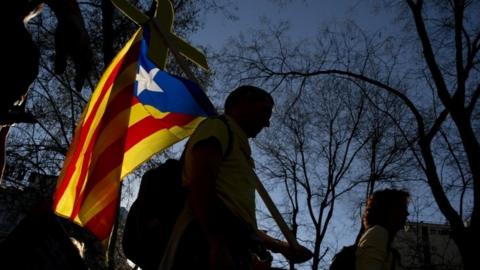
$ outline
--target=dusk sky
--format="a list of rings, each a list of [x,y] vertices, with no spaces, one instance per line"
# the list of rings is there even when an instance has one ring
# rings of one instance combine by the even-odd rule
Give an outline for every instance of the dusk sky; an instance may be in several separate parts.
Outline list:
[[[235,38],[241,34],[248,35],[249,31],[262,28],[263,21],[267,20],[273,25],[283,21],[288,21],[290,25],[289,37],[294,41],[315,39],[321,29],[328,26],[333,28],[337,25],[349,20],[353,21],[365,31],[371,33],[381,32],[386,35],[391,35],[398,31],[398,25],[393,24],[397,13],[375,7],[383,2],[376,0],[306,0],[286,1],[282,6],[271,0],[243,0],[241,1],[234,1],[238,9],[231,13],[239,18],[233,21],[220,13],[210,13],[206,15],[204,27],[188,38],[196,45],[200,45],[215,50],[219,50],[225,45],[229,38]],[[351,211],[353,206],[337,205],[335,217],[332,221],[325,242],[333,246],[338,245],[338,247],[351,244],[354,240],[358,229],[358,223],[353,225],[351,219],[352,215]],[[277,203],[282,201],[273,191],[272,196]],[[261,212],[266,211],[259,199],[258,207]],[[263,179],[265,183],[270,179]],[[306,236],[299,236],[305,240]],[[265,229],[265,224],[260,225]],[[256,159],[262,158],[257,156]]]
[[[191,40],[196,44],[214,48],[220,48],[229,37],[234,37],[242,32],[246,33],[250,29],[256,29],[262,26],[262,18],[267,18],[270,22],[274,23],[282,21],[290,21],[292,38],[300,39],[313,37],[321,27],[343,21],[347,19],[353,20],[365,30],[372,32],[387,29],[392,27],[392,20],[396,14],[389,14],[385,11],[379,12],[375,12],[375,5],[380,1],[370,0],[308,0],[282,1],[289,2],[282,5],[275,4],[273,0],[245,0],[241,1],[233,1],[239,10],[231,12],[238,17],[238,20],[231,20],[221,13],[207,13],[204,28],[191,36]]]
[[[248,35],[249,31],[262,29],[265,19],[273,25],[286,20],[290,25],[289,37],[294,41],[307,40],[314,40],[322,29],[328,26],[333,28],[348,20],[353,21],[362,29],[370,34],[380,32],[385,35],[395,35],[399,30],[399,24],[394,23],[398,10],[392,12],[379,7],[383,2],[378,0],[278,0],[231,0],[235,5],[227,8],[237,19],[230,19],[221,12],[205,14],[200,20],[204,20],[204,26],[188,38],[194,46],[208,47],[209,51],[222,49],[230,38],[236,38],[241,34]],[[338,247],[351,244],[354,240],[359,224],[352,224],[352,211],[353,205],[343,205],[339,204],[335,210],[335,216],[332,221],[324,244]],[[277,204],[283,200],[273,191],[271,195]],[[179,143],[173,147],[180,152],[185,143]],[[261,212],[265,211],[263,204],[259,202],[258,207]],[[299,235],[304,240],[309,236]],[[265,184],[270,179],[262,179]],[[260,224],[265,230],[265,224]],[[256,156],[257,162],[261,157]],[[284,1],[282,5],[277,4]]]
[[[195,219],[207,221],[208,227],[225,216],[241,225],[223,229],[215,225],[207,231],[218,232],[220,252],[210,245],[210,255],[220,267],[262,247],[261,235],[254,237],[257,228],[280,240],[293,238],[315,253],[313,259],[296,265],[294,269],[327,269],[334,255],[344,246],[356,245],[357,234],[365,246],[358,244],[357,267],[362,261],[362,252],[384,265],[397,266],[393,238],[402,227],[413,234],[400,240],[409,249],[402,269],[424,269],[446,265],[444,269],[459,269],[448,253],[459,246],[464,269],[478,269],[473,251],[478,234],[480,173],[477,169],[480,150],[480,1],[310,0],[118,0],[99,1],[72,0],[68,8],[41,0],[47,8],[31,21],[23,20],[24,5],[8,5],[12,41],[5,54],[12,54],[10,69],[22,76],[4,75],[9,86],[3,94],[7,101],[0,115],[1,124],[0,178],[5,214],[0,210],[0,249],[15,253],[23,238],[34,248],[23,253],[41,259],[39,266],[76,264],[93,270],[107,265],[91,236],[59,223],[82,253],[83,263],[74,252],[56,263],[56,249],[43,248],[56,241],[56,231],[39,230],[47,237],[30,239],[30,229],[46,211],[47,204],[30,200],[50,201],[53,213],[80,224],[110,246],[108,268],[124,269],[125,258],[118,248],[126,231],[124,243],[137,241],[157,253],[167,241],[164,235],[173,235],[167,246],[189,250],[187,240],[196,240]],[[368,233],[361,235],[362,212],[370,213],[369,195],[384,188],[408,190],[410,198],[401,203],[380,201],[388,210],[364,226]],[[174,249],[157,255],[126,245],[123,253],[139,251],[142,256],[128,256],[141,266],[144,255],[168,261],[205,253],[173,257]],[[219,114],[229,115],[224,127],[214,124],[206,132],[194,130],[203,118],[218,117],[206,103],[209,99]],[[162,193],[142,191],[151,179],[177,181],[174,193],[167,184],[158,183]],[[270,98],[241,89],[227,99],[227,95],[243,84],[259,87],[270,93]],[[177,158],[181,171],[152,170],[170,158]],[[287,269],[288,260],[276,252],[272,266]],[[171,28],[171,4],[178,6],[177,23]],[[157,1],[158,13],[150,18],[139,16],[138,12],[148,13]],[[280,218],[273,207],[262,191],[262,183],[281,214]],[[151,198],[167,195],[168,200],[153,206]],[[198,146],[208,146],[206,156],[197,156]],[[121,225],[135,200],[128,222],[135,225]],[[57,190],[51,201],[48,197],[56,178]],[[228,250],[228,246],[240,238],[240,248]],[[212,159],[217,147],[222,148],[221,159]],[[368,255],[371,241],[376,249],[383,241],[382,248]],[[177,217],[181,217],[171,231],[166,225]],[[136,16],[127,7],[128,2],[139,9]],[[217,200],[225,210],[216,217]],[[121,8],[111,13],[109,1]],[[289,237],[283,223],[296,235]],[[62,55],[67,58],[62,75]],[[115,58],[112,50],[123,47]],[[70,246],[60,241],[56,247]],[[384,229],[369,229],[378,224]],[[242,256],[227,256],[236,251]],[[33,2],[16,0],[5,3]],[[389,255],[377,260],[380,253]]]
[[[229,38],[234,38],[241,34],[248,35],[249,31],[262,28],[262,22],[266,19],[274,25],[282,21],[288,21],[290,25],[289,37],[293,40],[313,40],[322,28],[349,20],[355,21],[364,31],[370,32],[387,31],[391,32],[396,27],[392,24],[395,14],[390,14],[383,10],[379,12],[375,12],[375,4],[381,2],[376,0],[310,0],[282,1],[287,3],[280,5],[271,0],[244,0],[240,1],[233,1],[239,9],[231,12],[237,16],[239,20],[232,20],[220,13],[210,13],[206,15],[204,27],[189,37],[193,44],[204,46],[211,49],[217,50],[223,47]],[[326,242],[339,246],[351,244],[357,232],[357,225],[352,231],[352,225],[350,209],[341,206],[336,209],[336,215],[330,227]],[[272,197],[277,203],[283,201],[273,192]],[[262,203],[258,200],[260,212],[266,211]],[[260,226],[265,230],[265,223]],[[270,179],[263,179],[265,183]],[[257,156],[256,159],[262,158]]]

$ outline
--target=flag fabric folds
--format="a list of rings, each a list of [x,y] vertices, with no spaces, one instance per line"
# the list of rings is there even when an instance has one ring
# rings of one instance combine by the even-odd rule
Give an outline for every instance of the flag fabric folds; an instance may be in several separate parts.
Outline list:
[[[114,59],[101,78],[86,107],[78,124],[58,181],[54,197],[53,210],[59,215],[70,219],[87,228],[107,245],[115,219],[119,199],[120,181],[129,173],[156,153],[191,134],[196,127],[204,118],[216,113],[208,98],[196,84],[180,77],[174,76],[158,69],[147,57],[148,43],[150,32],[148,28],[139,29]]]

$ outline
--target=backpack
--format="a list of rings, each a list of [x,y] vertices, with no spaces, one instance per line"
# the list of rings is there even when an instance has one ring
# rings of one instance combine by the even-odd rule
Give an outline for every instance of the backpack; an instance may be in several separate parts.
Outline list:
[[[357,245],[353,244],[355,245],[345,246],[337,253],[335,255],[332,260],[329,270],[355,270],[356,257],[356,253]],[[394,248],[388,246],[388,249],[391,250],[393,257],[391,269],[395,270],[395,262],[398,260],[400,263],[400,255],[398,251]]]
[[[151,269],[157,269],[170,237],[171,232],[178,216],[184,207],[186,197],[186,193],[182,185],[181,179],[183,159],[184,154],[183,152],[181,159],[169,159],[158,167],[151,169],[144,174],[142,178],[138,194],[128,213],[124,229],[122,241],[122,245],[125,256],[135,264],[146,270]],[[229,138],[227,148],[224,157],[228,156],[231,151],[233,137],[232,132],[224,116],[218,116],[218,118],[224,122],[227,128]]]
[[[348,246],[344,246],[338,253],[336,253],[332,260],[332,262],[329,268],[329,270],[355,270],[356,248],[357,248],[356,244]]]

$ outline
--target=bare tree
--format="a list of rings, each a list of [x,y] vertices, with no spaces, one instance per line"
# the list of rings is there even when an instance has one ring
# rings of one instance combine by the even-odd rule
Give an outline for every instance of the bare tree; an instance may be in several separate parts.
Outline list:
[[[74,73],[72,69],[67,68],[66,73],[60,76],[55,73],[52,58],[54,47],[54,31],[55,21],[48,7],[37,17],[30,22],[28,26],[40,50],[40,72],[30,91],[27,107],[36,117],[39,123],[32,125],[19,124],[11,128],[6,158],[6,177],[13,181],[22,182],[29,174],[34,172],[46,175],[57,175],[61,169],[78,120],[99,78],[114,55],[130,37],[137,27],[133,23],[111,6],[110,1],[102,0],[78,1],[91,39],[91,46],[93,53],[93,67],[88,82],[81,93],[75,91],[73,83]],[[174,31],[181,37],[186,38],[200,27],[203,18],[202,14],[208,11],[223,12],[229,14],[226,8],[230,1],[207,0],[209,1],[173,0],[175,12]],[[134,196],[135,187],[138,183],[131,179],[139,179],[143,171],[156,165],[164,156],[160,155],[132,174],[125,182],[129,185],[124,189],[126,198]],[[155,5],[155,1],[133,0],[132,3],[148,13]],[[168,70],[178,73],[174,63],[170,61]],[[208,74],[203,74],[203,78],[208,78]],[[173,151],[166,154],[172,155]]]
[[[313,249],[314,254],[311,268],[316,270],[329,248],[323,248],[322,243],[333,215],[336,198],[353,187],[344,181],[351,169],[351,165],[362,147],[366,144],[366,140],[358,140],[359,123],[363,117],[365,100],[360,95],[352,96],[349,90],[337,91],[341,86],[334,80],[317,85],[318,91],[284,100],[285,106],[277,106],[277,121],[265,139],[259,142],[260,148],[268,154],[268,161],[262,168],[268,172],[264,175],[269,179],[276,179],[283,182],[285,195],[288,200],[287,206],[289,219],[294,234],[301,237],[307,231],[314,236],[307,241]],[[294,269],[293,264],[289,264],[290,269]],[[303,212],[299,209],[308,209]]]
[[[254,32],[249,40],[242,36],[232,41],[227,50],[221,52],[218,59],[225,81],[232,83],[253,83],[262,85],[273,92],[276,102],[273,127],[267,130],[268,137],[259,141],[259,147],[269,156],[261,168],[267,179],[275,179],[282,183],[285,200],[284,209],[294,233],[300,237],[308,237],[308,241],[314,252],[314,258],[311,265],[313,270],[328,263],[334,249],[326,244],[324,240],[335,212],[334,210],[342,195],[347,195],[354,187],[356,191],[372,190],[376,182],[396,181],[406,178],[408,171],[405,165],[409,164],[406,152],[408,149],[396,123],[377,108],[378,105],[397,119],[404,121],[404,109],[396,99],[382,93],[368,96],[370,85],[358,83],[350,83],[342,78],[277,74],[270,72],[273,67],[286,70],[314,66],[317,62],[322,64],[328,56],[327,49],[314,50],[306,46],[307,42],[293,43],[285,37],[286,23],[261,31]],[[328,46],[330,50],[339,52],[342,48],[332,41]],[[406,133],[410,131],[404,125],[400,125]],[[349,41],[352,36],[344,36]],[[379,71],[371,70],[372,74]]]
[[[260,138],[256,144],[267,157],[259,168],[264,178],[275,181],[270,186],[272,192],[278,192],[284,199],[282,207],[294,234],[312,248],[314,254],[310,269],[317,269],[326,265],[333,249],[324,242],[335,213],[335,207],[342,196],[347,195],[352,189],[373,188],[374,183],[397,180],[406,176],[405,170],[395,170],[406,164],[405,152],[407,148],[402,141],[394,124],[385,116],[381,117],[359,88],[337,78],[319,78],[300,84],[297,91],[283,91],[282,86],[290,90],[287,83],[281,85],[277,91],[274,119],[271,128],[267,129],[266,136]],[[381,102],[390,112],[398,114],[402,108],[392,106],[393,100],[385,101]],[[294,264],[287,262],[289,269],[294,269]]]
[[[253,40],[238,40],[235,46],[242,49],[226,55],[232,63],[244,67],[230,76],[240,76],[247,79],[253,77],[262,79],[275,89],[280,83],[295,79],[300,81],[327,75],[343,78],[355,84],[368,84],[370,91],[382,91],[395,97],[402,102],[409,113],[411,122],[415,127],[415,135],[403,129],[402,122],[396,121],[402,134],[427,181],[432,195],[442,213],[452,228],[452,236],[461,253],[465,269],[474,269],[474,247],[480,240],[480,165],[480,147],[478,135],[478,101],[480,94],[479,69],[480,31],[478,20],[479,3],[474,1],[437,1],[405,0],[391,5],[413,18],[413,24],[406,24],[407,33],[416,33],[416,37],[409,36],[409,41],[395,36],[367,35],[351,24],[337,32],[327,28],[318,39],[319,46],[315,51],[304,46],[292,47],[283,47],[281,32],[275,29],[265,35],[275,37],[280,48],[275,54],[261,49],[265,39]],[[295,58],[302,54],[310,56],[310,60]],[[449,164],[448,170],[444,169],[443,164]]]

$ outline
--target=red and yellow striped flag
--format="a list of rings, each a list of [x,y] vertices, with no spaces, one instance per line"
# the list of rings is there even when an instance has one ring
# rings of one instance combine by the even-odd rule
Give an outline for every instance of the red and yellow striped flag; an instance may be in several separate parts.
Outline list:
[[[200,88],[192,82],[169,74],[160,70],[149,60],[147,54],[150,31],[146,28],[138,30],[118,54],[102,76],[78,124],[62,170],[58,180],[53,207],[54,211],[59,215],[70,219],[94,233],[106,245],[115,220],[119,196],[120,181],[130,172],[157,152],[190,135],[201,120],[215,113],[213,106]]]

